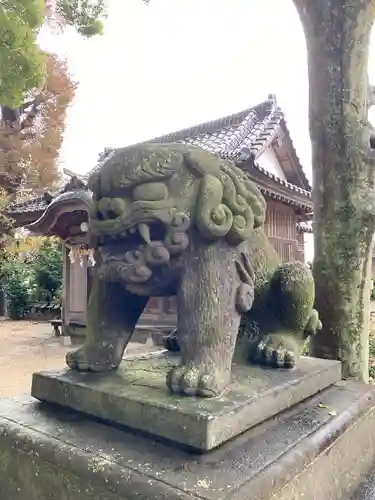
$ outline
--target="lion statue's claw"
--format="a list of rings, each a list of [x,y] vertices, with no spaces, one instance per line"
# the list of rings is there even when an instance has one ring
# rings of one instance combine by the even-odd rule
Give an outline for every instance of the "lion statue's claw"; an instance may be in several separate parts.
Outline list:
[[[194,365],[182,365],[171,369],[167,375],[167,385],[172,392],[179,394],[185,394],[191,396],[197,396],[209,398],[219,396],[224,390],[228,383],[227,376],[224,376],[218,369],[213,367]]]
[[[123,341],[116,340],[114,341],[102,341],[95,343],[85,344],[77,349],[68,353],[66,357],[67,364],[71,369],[84,372],[85,371],[89,371],[97,373],[110,371],[118,367],[122,359],[123,349]]]

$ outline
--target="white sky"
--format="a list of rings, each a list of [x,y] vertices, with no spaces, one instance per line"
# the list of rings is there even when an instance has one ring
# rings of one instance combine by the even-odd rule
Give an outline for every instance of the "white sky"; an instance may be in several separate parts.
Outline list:
[[[308,91],[306,53],[303,31],[291,0],[152,0],[148,8],[139,0],[109,0],[109,13],[104,35],[90,40],[83,40],[71,30],[59,37],[43,37],[43,44],[67,57],[71,71],[79,82],[75,100],[69,112],[66,134],[61,154],[61,165],[79,173],[85,173],[96,164],[98,154],[106,146],[124,146],[239,111],[266,99],[269,93],[276,93],[279,104],[285,113],[292,137],[307,175],[311,178],[310,151],[307,122]],[[375,82],[375,54],[373,50],[370,57],[370,81]]]

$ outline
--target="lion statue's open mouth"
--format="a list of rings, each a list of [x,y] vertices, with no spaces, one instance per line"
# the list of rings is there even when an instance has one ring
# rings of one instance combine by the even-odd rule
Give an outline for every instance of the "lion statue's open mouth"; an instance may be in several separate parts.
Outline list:
[[[187,248],[189,241],[187,230],[189,226],[189,219],[185,216],[177,214],[168,226],[159,220],[135,223],[126,230],[101,239],[99,246],[101,261],[99,272],[100,278],[112,281],[120,281],[126,284],[138,284],[147,282],[152,275],[154,268],[169,264],[172,257],[178,256]]]

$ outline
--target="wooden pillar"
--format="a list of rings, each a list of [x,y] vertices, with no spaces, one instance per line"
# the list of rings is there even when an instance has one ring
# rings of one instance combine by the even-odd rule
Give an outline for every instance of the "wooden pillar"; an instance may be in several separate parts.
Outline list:
[[[70,279],[70,271],[69,248],[63,243],[63,278],[62,301],[62,309],[61,313],[62,327],[62,335],[68,335],[68,314],[67,316],[68,308],[69,293]]]

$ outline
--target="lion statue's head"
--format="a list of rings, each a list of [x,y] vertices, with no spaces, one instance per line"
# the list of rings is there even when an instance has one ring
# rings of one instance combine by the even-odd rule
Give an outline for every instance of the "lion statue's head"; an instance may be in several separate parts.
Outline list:
[[[266,209],[266,202],[259,190],[246,174],[232,163],[194,146],[176,143],[157,144],[148,143],[114,150],[106,157],[89,178],[89,187],[93,193],[94,202],[91,217],[91,232],[97,240],[102,256],[100,272],[105,279],[120,279],[132,283],[143,283],[151,277],[153,267],[165,264],[183,252],[189,246],[189,235],[191,231],[197,232],[208,245],[223,237],[231,245],[237,245],[249,237],[254,229],[264,224]]]

